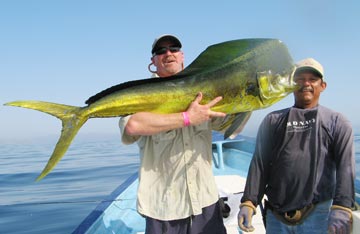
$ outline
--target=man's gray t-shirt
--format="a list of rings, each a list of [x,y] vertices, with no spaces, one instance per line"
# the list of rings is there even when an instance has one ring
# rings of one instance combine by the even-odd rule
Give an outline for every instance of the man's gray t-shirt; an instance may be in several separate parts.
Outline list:
[[[310,109],[301,109],[293,107],[270,113],[263,121],[259,129],[257,140],[257,144],[252,162],[249,171],[247,184],[242,201],[250,200],[257,204],[265,193],[271,205],[280,212],[284,212],[301,208],[309,204],[325,201],[333,198],[335,204],[347,207],[352,207],[354,203],[354,154],[352,129],[350,123],[340,114],[322,106]]]

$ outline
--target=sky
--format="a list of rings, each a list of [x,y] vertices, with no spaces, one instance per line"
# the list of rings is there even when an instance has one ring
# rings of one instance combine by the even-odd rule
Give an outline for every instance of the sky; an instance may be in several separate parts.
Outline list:
[[[89,97],[111,86],[127,81],[148,78],[150,74],[147,69],[151,55],[151,46],[155,38],[163,34],[174,34],[182,41],[185,58],[185,65],[189,65],[198,55],[210,45],[230,40],[248,38],[275,38],[284,42],[295,62],[304,58],[313,57],[324,66],[327,89],[321,94],[320,103],[345,115],[351,122],[356,133],[360,133],[360,92],[359,88],[360,80],[357,73],[360,63],[360,29],[360,1],[309,0],[295,1],[284,0],[262,1],[244,1],[240,0],[224,1],[184,1],[84,0],[0,0],[0,142],[13,142],[58,137],[61,130],[61,121],[44,113],[22,108],[3,106],[4,103],[17,100],[39,100],[84,107],[84,101]],[[82,128],[78,134],[98,136],[110,134],[119,134],[118,118],[90,119]],[[294,105],[292,94],[271,107],[254,112],[242,133],[246,135],[255,136],[258,126],[265,115],[271,111]]]

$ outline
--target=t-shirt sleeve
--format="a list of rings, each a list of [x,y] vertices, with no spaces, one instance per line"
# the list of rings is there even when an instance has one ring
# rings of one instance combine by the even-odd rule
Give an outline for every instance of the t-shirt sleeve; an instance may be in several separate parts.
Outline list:
[[[333,200],[333,204],[351,208],[354,206],[354,198],[355,194],[354,190],[355,168],[355,154],[353,132],[350,122],[341,115],[339,115],[336,120],[335,132],[334,137],[334,157],[336,165],[336,184],[335,195]]]
[[[267,116],[262,122],[258,130],[255,149],[249,168],[244,194],[242,198],[242,202],[249,200],[256,205],[260,203],[264,195],[267,175],[269,171],[269,163],[270,157],[269,153],[271,150],[271,145],[269,137],[269,119]]]

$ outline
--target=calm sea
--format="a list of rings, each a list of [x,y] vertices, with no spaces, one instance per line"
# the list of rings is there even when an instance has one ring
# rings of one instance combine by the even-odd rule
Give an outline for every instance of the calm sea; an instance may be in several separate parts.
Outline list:
[[[136,144],[125,146],[120,143],[119,136],[98,137],[98,139],[89,139],[78,136],[72,144],[67,153],[53,171],[44,179],[39,182],[34,181],[45,165],[54,148],[56,141],[45,141],[11,144],[0,143],[0,234],[60,234],[71,233],[90,212],[129,176],[138,170],[139,161]],[[360,191],[360,134],[355,138],[356,154],[356,171],[357,179],[356,183],[357,191]]]

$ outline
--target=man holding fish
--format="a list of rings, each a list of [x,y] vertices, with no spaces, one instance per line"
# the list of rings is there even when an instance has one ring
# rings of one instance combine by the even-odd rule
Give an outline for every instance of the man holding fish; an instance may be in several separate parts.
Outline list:
[[[268,107],[281,100],[289,94],[298,89],[298,85],[294,84],[291,75],[295,67],[285,44],[277,39],[261,38],[232,40],[209,46],[188,66],[184,69],[184,57],[179,39],[171,35],[164,35],[155,41],[152,48],[152,57],[149,69],[154,65],[157,78],[130,81],[110,87],[86,99],[86,106],[81,107],[43,101],[23,100],[8,102],[3,105],[27,108],[43,112],[56,117],[62,121],[61,134],[52,154],[36,181],[41,180],[50,173],[65,154],[81,127],[91,118],[104,118],[121,117],[120,124],[123,142],[127,144],[137,142],[140,148],[141,162],[139,177],[138,201],[137,208],[140,214],[146,217],[146,224],[147,233],[180,233],[214,233],[221,234],[226,232],[220,215],[217,190],[212,170],[212,130],[218,131],[224,134],[224,138],[233,138],[242,130],[253,111]]]
[[[178,39],[170,40],[170,44],[159,47],[155,42],[152,53],[152,62],[157,68],[156,73],[165,78],[153,78],[130,81],[110,87],[92,96],[86,100],[86,106],[75,106],[36,100],[21,100],[9,102],[3,105],[33,109],[49,114],[61,120],[62,124],[61,134],[52,154],[43,170],[37,178],[38,182],[51,172],[66,153],[73,140],[82,126],[91,118],[105,118],[122,117],[136,113],[140,120],[153,124],[142,128],[140,133],[131,133],[133,127],[129,128],[130,134],[143,134],[148,135],[158,131],[162,132],[171,129],[178,129],[185,125],[191,125],[195,132],[203,128],[217,130],[224,134],[224,138],[233,138],[242,130],[253,111],[267,107],[279,101],[298,88],[291,80],[291,74],[293,70],[293,62],[286,45],[277,39],[257,38],[253,39],[243,39],[228,41],[209,46],[188,66],[183,70],[183,55],[180,50],[181,44]],[[226,113],[225,119],[220,119],[217,124],[208,125],[208,119],[221,116]],[[158,118],[150,118],[144,119],[144,112],[148,112],[167,115],[154,115]],[[202,122],[202,126],[196,126]]]
[[[220,210],[218,193],[212,171],[212,130],[219,126],[226,115],[225,113],[213,111],[209,109],[222,100],[222,96],[217,97],[206,104],[199,104],[204,95],[200,91],[195,99],[184,112],[165,114],[160,114],[148,112],[140,112],[121,118],[119,123],[122,135],[122,142],[126,144],[137,142],[140,150],[141,162],[139,173],[139,183],[137,205],[138,212],[146,218],[146,234],[168,233],[179,234],[213,233],[218,234],[226,233]],[[151,62],[148,69],[155,74],[156,79],[165,79],[183,70],[184,66],[184,55],[181,49],[182,45],[178,38],[172,35],[164,35],[153,41]],[[156,67],[156,71],[151,71],[151,65]]]

